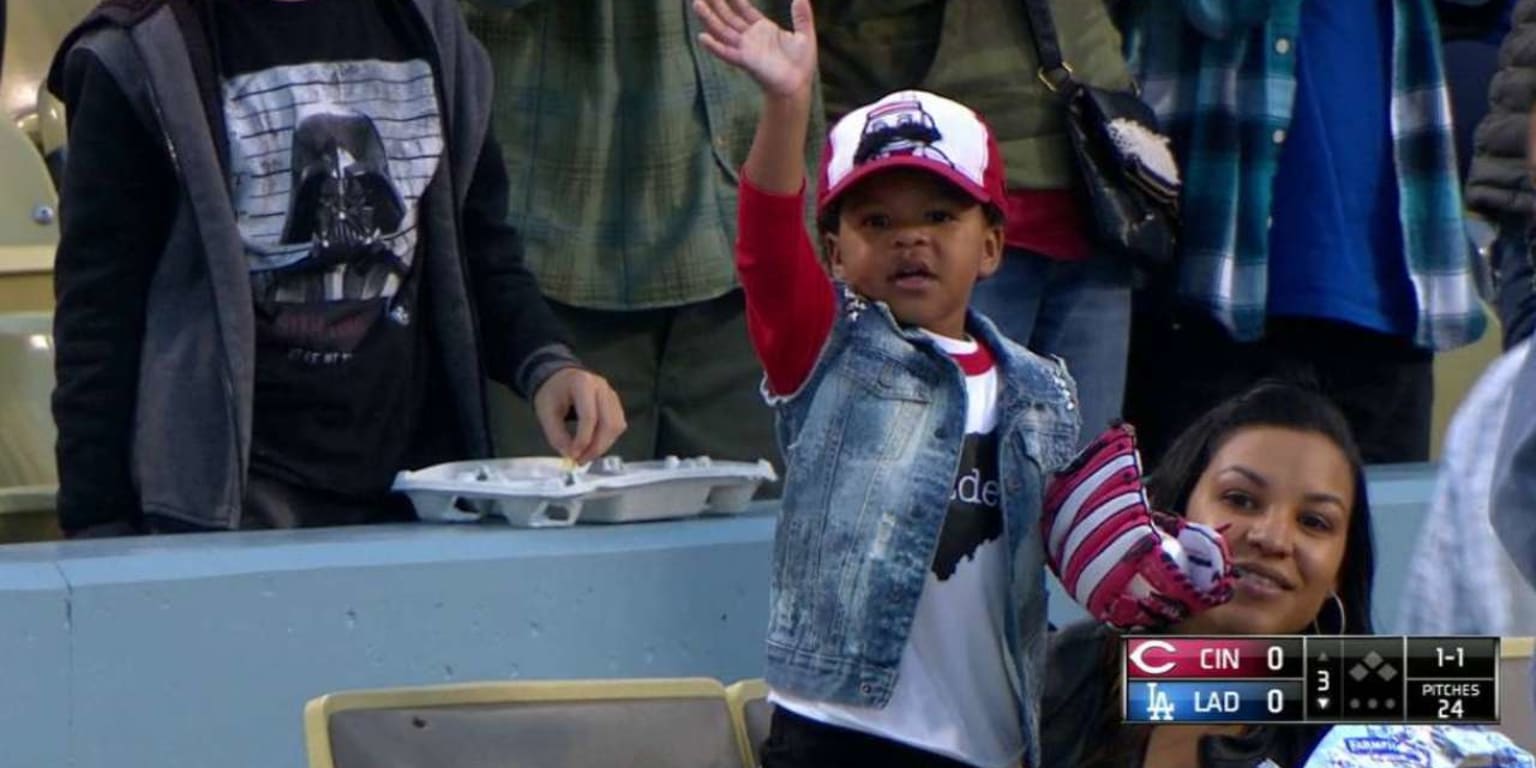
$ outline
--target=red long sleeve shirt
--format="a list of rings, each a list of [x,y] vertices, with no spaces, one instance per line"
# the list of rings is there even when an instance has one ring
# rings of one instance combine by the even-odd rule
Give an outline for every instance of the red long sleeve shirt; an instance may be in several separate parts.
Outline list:
[[[832,327],[836,305],[833,283],[823,266],[803,225],[804,193],[777,196],[758,189],[743,176],[739,197],[739,231],[736,256],[738,274],[745,296],[749,335],[765,370],[771,392],[785,396],[798,390],[810,373]]]

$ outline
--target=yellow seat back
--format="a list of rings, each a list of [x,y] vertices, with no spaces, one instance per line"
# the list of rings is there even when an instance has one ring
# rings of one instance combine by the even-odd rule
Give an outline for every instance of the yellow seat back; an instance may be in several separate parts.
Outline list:
[[[414,768],[419,765],[461,768],[585,768],[592,765],[613,768],[742,768],[742,756],[723,687],[715,680],[693,679],[499,682],[329,694],[310,701],[305,710],[305,728],[310,768]]]
[[[0,488],[7,487],[56,484],[57,480],[53,450],[56,433],[51,413],[50,401],[54,380],[51,316],[46,313],[0,314]]]
[[[767,698],[769,690],[763,679],[751,679],[738,682],[727,688],[727,694],[736,728],[740,737],[744,759],[748,765],[757,766],[761,764],[761,748],[769,733],[773,707]]]

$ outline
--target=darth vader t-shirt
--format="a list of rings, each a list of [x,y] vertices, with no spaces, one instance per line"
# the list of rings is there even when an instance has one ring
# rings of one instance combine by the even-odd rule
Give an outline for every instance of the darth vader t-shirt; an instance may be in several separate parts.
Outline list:
[[[391,4],[367,0],[215,0],[210,12],[228,145],[231,196],[250,271],[257,328],[257,345],[251,473],[356,498],[381,497],[404,462],[422,407],[427,364],[419,311],[418,204],[444,153],[443,125],[433,70]]]

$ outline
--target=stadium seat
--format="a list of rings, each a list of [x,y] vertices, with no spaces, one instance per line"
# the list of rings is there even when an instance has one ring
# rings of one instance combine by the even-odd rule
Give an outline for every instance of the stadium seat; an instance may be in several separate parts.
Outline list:
[[[305,710],[305,728],[310,768],[601,768],[741,768],[743,758],[724,688],[715,680],[689,679],[501,682],[334,693],[310,701]]]
[[[0,543],[58,538],[54,501],[57,478],[54,450],[56,432],[49,403],[54,381],[51,317],[48,313],[0,313]]]
[[[47,73],[57,48],[68,32],[96,6],[99,0],[0,0],[5,3],[3,49],[0,53],[0,77],[3,81],[4,107],[12,121],[20,120],[35,109],[35,96]]]
[[[57,188],[62,174],[65,145],[67,141],[67,126],[65,120],[65,107],[62,101],[52,94],[44,87],[40,87],[37,99],[36,126],[36,140],[51,178]]]
[[[761,678],[737,682],[727,688],[727,695],[736,729],[742,738],[743,755],[748,765],[755,766],[760,765],[760,750],[768,735],[773,707],[767,698],[768,688]]]
[[[96,5],[98,0],[0,0],[0,93],[0,104],[7,118],[0,121],[0,167],[7,171],[0,181],[0,312],[49,309],[52,305],[51,273],[59,234],[55,174],[62,159],[63,130],[62,108],[54,98],[39,95],[54,52],[68,31]],[[52,154],[45,163],[43,146]]]
[[[31,271],[47,271],[52,269],[54,249],[58,241],[57,197],[52,179],[37,148],[14,123],[0,120],[0,167],[7,169],[0,187],[0,272]]]

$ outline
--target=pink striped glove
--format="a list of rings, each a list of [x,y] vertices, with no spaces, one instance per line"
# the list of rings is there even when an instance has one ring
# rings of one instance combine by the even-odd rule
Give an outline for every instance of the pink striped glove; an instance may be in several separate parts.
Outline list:
[[[1162,628],[1231,599],[1232,590],[1231,558],[1224,538],[1215,530],[1170,514],[1152,512],[1142,480],[1142,471],[1133,428],[1121,422],[1097,438],[1048,483],[1042,520],[1048,563],[1068,592],[1097,619],[1121,629]]]

